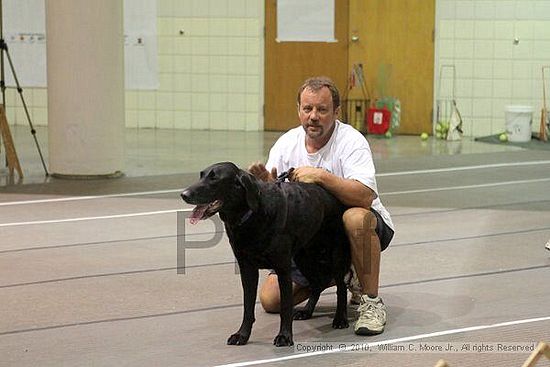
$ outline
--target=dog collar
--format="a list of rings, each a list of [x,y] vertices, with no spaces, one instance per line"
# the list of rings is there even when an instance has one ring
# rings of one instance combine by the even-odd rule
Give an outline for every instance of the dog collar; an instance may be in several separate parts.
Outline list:
[[[238,226],[242,225],[243,224],[250,218],[253,213],[253,212],[250,208],[243,216],[238,224]]]

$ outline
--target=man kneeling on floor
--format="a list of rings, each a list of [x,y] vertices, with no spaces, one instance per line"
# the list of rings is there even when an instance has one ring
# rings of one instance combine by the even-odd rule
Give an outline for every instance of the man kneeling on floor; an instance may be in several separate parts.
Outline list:
[[[378,197],[374,163],[369,144],[363,135],[352,127],[337,120],[340,109],[340,99],[338,90],[332,81],[324,76],[307,79],[299,90],[297,100],[299,119],[302,125],[292,129],[279,138],[270,151],[267,164],[255,163],[248,170],[258,178],[267,181],[275,180],[278,172],[285,172],[292,167],[296,168],[289,178],[293,181],[317,183],[330,192],[348,207],[343,216],[344,227],[351,244],[352,263],[355,270],[353,278],[350,283],[352,294],[351,302],[359,305],[358,309],[359,315],[354,327],[355,333],[359,335],[371,335],[383,333],[386,322],[386,307],[378,295],[381,252],[387,248],[394,234],[393,224],[390,216]],[[273,273],[268,275],[260,290],[260,301],[266,312],[278,312],[280,300],[277,275]],[[298,304],[309,298],[310,292],[307,281],[294,265],[292,276],[294,303]]]

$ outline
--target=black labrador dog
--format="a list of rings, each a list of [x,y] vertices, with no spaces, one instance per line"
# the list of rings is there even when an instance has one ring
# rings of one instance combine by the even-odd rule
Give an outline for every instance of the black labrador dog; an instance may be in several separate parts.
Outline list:
[[[276,346],[293,346],[292,319],[306,319],[310,317],[322,291],[333,279],[337,286],[337,308],[332,327],[339,328],[348,327],[347,314],[347,291],[344,278],[350,267],[349,244],[343,228],[342,215],[345,209],[338,200],[319,185],[295,182],[285,182],[269,183],[258,180],[252,175],[229,162],[213,164],[201,172],[199,181],[185,189],[180,196],[185,202],[196,205],[189,220],[193,223],[218,213],[223,222],[234,254],[239,265],[244,296],[244,311],[243,320],[239,330],[228,338],[227,345],[244,345],[248,341],[255,318],[254,313],[259,274],[259,269],[272,269],[277,273],[281,298],[280,317],[280,331],[273,341]],[[293,256],[297,265],[310,282],[312,294],[305,308],[293,314],[291,263]]]
[[[348,327],[346,303],[347,299],[347,289],[344,282],[344,278],[350,269],[351,264],[350,245],[340,218],[329,218],[306,246],[300,247],[294,256],[296,266],[309,282],[311,294],[306,305],[303,309],[295,309],[293,315],[294,320],[305,320],[311,318],[316,305],[323,290],[329,287],[334,280],[337,287],[337,310],[332,324],[333,328],[340,329]],[[343,282],[344,286],[340,287],[337,280]]]

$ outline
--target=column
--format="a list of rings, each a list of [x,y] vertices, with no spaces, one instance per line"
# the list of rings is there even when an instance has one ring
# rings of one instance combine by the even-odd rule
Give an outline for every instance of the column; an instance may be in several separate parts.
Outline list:
[[[120,176],[123,169],[124,159],[124,46],[123,23],[123,0],[46,0],[47,63],[49,158],[50,171],[54,176],[84,178]]]

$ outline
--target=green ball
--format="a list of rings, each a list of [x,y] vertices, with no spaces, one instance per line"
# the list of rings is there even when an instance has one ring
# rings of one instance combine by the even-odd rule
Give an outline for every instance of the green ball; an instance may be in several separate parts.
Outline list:
[[[500,133],[499,140],[502,142],[506,142],[508,141],[508,137],[506,133],[502,133],[501,135]]]
[[[389,129],[385,134],[385,137],[388,138],[392,138],[392,133]]]
[[[424,132],[420,135],[420,138],[425,141],[426,140],[427,140],[429,136],[428,133]]]

